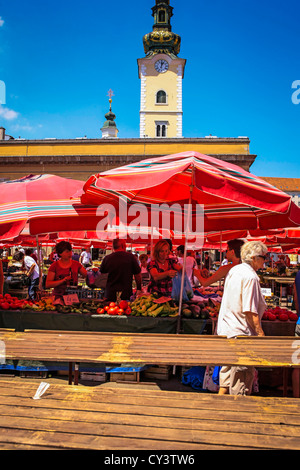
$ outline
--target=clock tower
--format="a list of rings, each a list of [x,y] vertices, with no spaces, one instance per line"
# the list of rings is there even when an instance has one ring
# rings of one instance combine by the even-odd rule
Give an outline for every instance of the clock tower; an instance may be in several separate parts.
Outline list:
[[[178,57],[181,40],[180,36],[172,32],[170,20],[173,15],[173,9],[170,5],[170,0],[156,0],[156,4],[152,9],[152,15],[154,19],[153,31],[147,34],[143,38],[145,57],[138,59],[138,63],[139,77],[141,81],[140,124],[140,138],[148,137],[155,138],[182,138],[182,82],[186,60]]]

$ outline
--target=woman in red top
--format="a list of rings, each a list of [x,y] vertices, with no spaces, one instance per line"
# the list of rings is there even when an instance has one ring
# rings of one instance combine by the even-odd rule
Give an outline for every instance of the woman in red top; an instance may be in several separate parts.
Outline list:
[[[49,268],[48,273],[46,280],[46,288],[54,288],[53,293],[56,297],[60,297],[64,295],[67,287],[70,286],[76,286],[78,283],[78,272],[84,277],[88,276],[87,275],[87,271],[78,261],[72,260],[72,247],[70,243],[65,241],[60,241],[56,246],[56,252],[60,259],[51,264]]]

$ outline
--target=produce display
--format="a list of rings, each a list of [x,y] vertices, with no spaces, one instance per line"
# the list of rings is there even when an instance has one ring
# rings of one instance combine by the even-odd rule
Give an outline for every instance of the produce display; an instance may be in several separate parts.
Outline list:
[[[116,302],[109,302],[104,300],[92,299],[82,299],[77,302],[70,305],[65,305],[54,301],[53,297],[49,296],[36,301],[24,300],[10,294],[0,295],[0,310],[29,310],[39,312],[49,312],[97,315],[148,317],[176,317],[179,313],[179,304],[169,297],[162,297],[158,298],[155,294],[145,294],[138,296],[130,302],[123,300]],[[197,288],[192,298],[188,301],[182,304],[182,317],[190,319],[206,319],[217,320],[220,308],[223,292],[222,288],[213,287]],[[267,321],[296,322],[299,318],[294,311],[274,305],[275,295],[266,299],[268,306],[262,318]]]
[[[130,303],[131,315],[138,316],[148,316],[152,317],[163,316],[174,316],[178,315],[179,311],[178,306],[174,303],[172,299],[168,297],[162,297],[158,298],[152,294],[150,295],[144,295],[137,297],[134,301]]]
[[[277,321],[275,320],[286,321],[292,321],[294,322],[298,320],[298,315],[292,311],[285,308],[282,308],[278,306],[274,308],[268,308],[264,313],[262,320]]]
[[[53,305],[53,301],[51,297],[47,298],[43,298],[42,300],[36,301],[32,301],[24,299],[19,298],[10,294],[6,294],[4,295],[0,294],[0,309],[5,310],[12,310],[27,309],[39,311],[47,310],[48,311],[52,311],[56,310],[56,306]]]

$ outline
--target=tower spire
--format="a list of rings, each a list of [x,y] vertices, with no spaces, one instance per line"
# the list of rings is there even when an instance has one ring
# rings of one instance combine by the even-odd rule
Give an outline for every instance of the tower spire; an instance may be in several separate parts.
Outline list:
[[[180,49],[181,40],[180,36],[172,32],[171,24],[170,20],[173,15],[173,7],[170,6],[170,0],[156,0],[156,4],[152,9],[152,15],[154,19],[153,31],[147,34],[143,38],[143,43],[146,56],[153,55],[159,53],[164,53],[168,54],[172,57],[176,57],[179,53]]]
[[[116,138],[117,136],[118,130],[116,126],[115,120],[116,116],[115,115],[112,111],[112,96],[114,96],[114,92],[110,89],[107,94],[109,98],[109,103],[110,107],[109,108],[109,112],[105,114],[106,121],[104,123],[102,129],[101,127],[102,134],[102,138]]]

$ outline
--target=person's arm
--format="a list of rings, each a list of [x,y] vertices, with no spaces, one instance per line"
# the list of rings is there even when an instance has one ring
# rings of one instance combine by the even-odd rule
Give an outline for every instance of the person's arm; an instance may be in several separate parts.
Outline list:
[[[157,269],[156,268],[152,268],[150,271],[150,273],[155,282],[159,281],[168,277],[172,277],[171,278],[175,277],[175,276],[177,272],[175,269],[172,269],[159,273]]]
[[[294,283],[293,291],[294,297],[294,302],[297,313],[299,316],[299,303],[297,294],[296,283]]]
[[[196,269],[194,269],[194,274],[197,278],[202,286],[206,287],[224,278],[228,273],[232,267],[232,264],[227,264],[229,265],[224,265],[219,268],[213,275],[207,278],[202,277],[200,271]]]
[[[255,313],[251,312],[245,312],[247,322],[251,328],[253,330],[254,330],[257,336],[265,336],[263,329],[262,329],[259,317],[259,315]]]
[[[137,291],[141,291],[142,281],[142,277],[141,272],[137,274],[134,274],[134,276],[136,284]]]
[[[172,267],[174,270],[178,271],[182,271],[183,267],[183,265],[176,263],[174,263]]]
[[[27,276],[30,277],[36,265],[36,263],[35,263],[31,264],[31,265],[29,269],[26,273]]]
[[[87,271],[82,264],[79,269],[79,273],[80,273],[82,277],[86,278],[87,276]]]
[[[71,276],[69,275],[63,278],[64,279],[55,280],[55,272],[53,271],[49,271],[47,275],[45,286],[47,288],[53,288],[61,285],[66,283],[66,282],[71,280]]]

